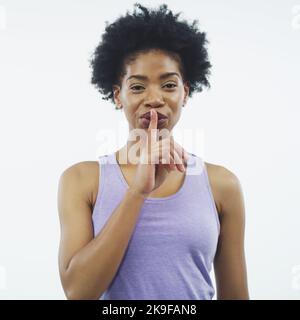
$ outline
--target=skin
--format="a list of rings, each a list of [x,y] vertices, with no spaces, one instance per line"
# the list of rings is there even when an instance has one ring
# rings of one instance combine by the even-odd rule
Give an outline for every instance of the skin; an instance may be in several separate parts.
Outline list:
[[[139,116],[153,108],[169,117],[168,121],[165,126],[171,132],[180,118],[182,105],[186,103],[188,94],[188,85],[184,83],[180,74],[178,62],[165,53],[157,50],[140,54],[135,61],[126,66],[126,73],[123,78],[121,86],[114,86],[114,98],[117,105],[122,107],[129,125],[129,130],[140,127]],[[222,166],[205,162],[216,208],[218,213],[221,227],[217,250],[214,262],[214,267],[216,282],[217,299],[249,299],[246,265],[244,250],[245,213],[243,194],[240,182],[234,173]],[[65,170],[61,178],[63,182],[59,190],[59,195],[69,192],[69,202],[74,208],[62,208],[68,206],[59,199],[61,209],[60,220],[64,231],[61,238],[60,251],[60,267],[62,271],[74,254],[89,243],[93,239],[92,214],[98,192],[99,181],[98,177],[102,179],[97,161],[85,161],[76,164]],[[153,197],[165,197],[178,191],[183,183],[185,173],[175,169],[169,173],[164,183],[148,196]],[[120,155],[126,156],[129,149],[135,142],[127,141],[126,145],[117,152],[117,159],[125,179],[130,184],[134,177],[136,165],[129,162],[120,164]],[[148,76],[148,81],[133,79],[127,82],[126,78],[134,74],[142,74]],[[159,76],[166,72],[177,72],[180,77],[172,76],[160,81]],[[175,83],[177,88],[171,89],[173,85],[165,87],[167,83]],[[72,216],[64,214],[64,210],[73,211]],[[134,88],[141,93],[134,93],[133,85],[142,87]],[[67,190],[72,190],[72,194]]]
[[[158,112],[168,116],[167,123],[157,129],[159,130],[163,128],[167,129],[172,137],[172,131],[180,118],[182,108],[186,103],[188,98],[189,88],[188,84],[183,79],[180,70],[178,62],[162,51],[158,50],[151,50],[146,53],[140,54],[134,62],[126,64],[126,74],[121,80],[121,86],[117,85],[113,85],[114,98],[116,105],[123,110],[126,118],[128,122],[129,132],[135,129],[145,129],[139,120],[141,115],[153,108]],[[135,141],[128,140],[125,146],[118,151],[118,155],[120,159],[119,163],[125,163],[127,167],[136,167],[131,164],[128,154],[128,150],[139,140]],[[160,80],[160,76],[168,72],[173,72],[179,74],[169,76]],[[135,78],[127,79],[134,75],[142,75],[148,78],[144,80]]]

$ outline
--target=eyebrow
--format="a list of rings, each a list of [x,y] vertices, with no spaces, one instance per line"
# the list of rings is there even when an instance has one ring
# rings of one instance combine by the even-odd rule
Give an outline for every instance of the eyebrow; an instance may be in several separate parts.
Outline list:
[[[168,73],[164,73],[159,76],[159,79],[164,79],[174,75],[178,76],[180,78],[179,74],[175,72],[166,72]],[[126,80],[127,81],[132,78],[136,78],[142,80],[148,80],[148,77],[143,75],[137,74],[129,76]]]

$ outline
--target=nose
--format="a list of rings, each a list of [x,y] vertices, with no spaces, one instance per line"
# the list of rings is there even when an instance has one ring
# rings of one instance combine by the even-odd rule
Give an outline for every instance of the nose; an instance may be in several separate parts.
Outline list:
[[[153,108],[157,108],[163,106],[164,104],[163,102],[157,101],[153,101],[149,102],[146,102],[145,105],[147,107]]]
[[[148,96],[144,103],[146,107],[151,107],[155,108],[164,105],[164,102],[161,96],[157,93],[155,93],[152,91]]]

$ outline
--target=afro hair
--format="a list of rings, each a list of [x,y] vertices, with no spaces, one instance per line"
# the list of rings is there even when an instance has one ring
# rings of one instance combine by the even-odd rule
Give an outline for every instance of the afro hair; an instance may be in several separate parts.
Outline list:
[[[137,13],[135,9],[132,15],[126,12],[126,16],[121,16],[114,22],[110,24],[106,21],[105,31],[102,36],[102,40],[93,53],[90,63],[92,70],[92,77],[91,82],[99,91],[103,96],[102,100],[111,100],[114,104],[113,93],[113,85],[117,84],[121,86],[121,80],[125,73],[126,62],[134,59],[138,53],[153,49],[159,49],[168,53],[174,58],[178,57],[180,68],[184,82],[187,82],[189,86],[189,98],[196,91],[201,93],[203,86],[210,87],[208,79],[210,72],[211,65],[208,59],[206,34],[197,28],[198,20],[194,20],[191,26],[186,20],[178,21],[178,16],[182,13],[180,12],[175,15],[168,9],[166,4],[161,4],[157,10],[150,10],[138,3],[133,5],[138,8],[143,12]]]

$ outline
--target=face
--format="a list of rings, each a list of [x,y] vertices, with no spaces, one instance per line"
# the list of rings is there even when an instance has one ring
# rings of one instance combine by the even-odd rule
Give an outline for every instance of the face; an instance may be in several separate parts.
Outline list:
[[[129,131],[136,128],[145,129],[148,127],[146,122],[139,117],[153,109],[167,117],[167,119],[159,122],[158,129],[165,128],[171,131],[178,121],[180,117],[182,106],[186,103],[189,90],[187,85],[183,81],[178,62],[166,53],[158,50],[152,50],[146,53],[142,53],[137,56],[135,60],[126,65],[125,70],[125,74],[121,82],[121,88],[117,85],[113,87],[115,104],[122,107],[129,124]],[[143,77],[136,77],[133,75],[139,75]]]

